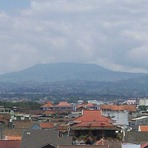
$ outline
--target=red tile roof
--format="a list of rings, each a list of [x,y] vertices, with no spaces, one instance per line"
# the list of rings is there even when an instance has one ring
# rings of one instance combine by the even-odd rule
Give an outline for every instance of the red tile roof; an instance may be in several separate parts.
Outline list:
[[[131,112],[135,112],[136,110],[136,105],[100,105],[100,109],[108,109],[114,111],[121,111],[126,110]]]
[[[90,121],[95,121],[110,122],[111,124],[111,119],[106,117],[102,115],[101,116],[101,111],[97,110],[85,110],[84,109],[83,114],[82,116],[75,119],[74,121],[77,121],[75,122],[80,121],[85,121],[86,122],[87,121],[92,122]]]
[[[5,140],[21,140],[22,137],[20,136],[5,136]]]
[[[42,122],[41,121],[40,126],[42,129],[47,129],[54,128],[54,123],[50,122]]]
[[[139,131],[144,132],[148,132],[148,125],[143,125],[139,126]]]
[[[75,123],[77,124],[72,127],[86,127],[88,128],[93,127],[97,128],[98,126],[98,128],[103,127],[108,127],[110,128],[115,126],[112,124],[112,120],[110,118],[104,117],[106,116],[101,115],[101,111],[95,110],[85,110],[87,111],[83,111],[83,115],[82,116],[75,119],[74,122]]]
[[[52,107],[54,105],[50,102],[49,102],[44,105],[40,107]]]
[[[59,102],[59,104],[55,106],[58,107],[72,107],[70,106],[72,105],[67,102]]]
[[[0,140],[0,148],[20,148],[20,145],[21,141],[19,140]]]

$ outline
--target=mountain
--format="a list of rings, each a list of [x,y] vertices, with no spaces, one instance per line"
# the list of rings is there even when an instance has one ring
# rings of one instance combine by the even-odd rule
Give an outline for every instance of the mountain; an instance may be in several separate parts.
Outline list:
[[[0,82],[18,83],[19,82],[29,82],[44,83],[48,83],[62,81],[94,81],[101,82],[99,81],[112,82],[122,80],[126,80],[131,79],[138,78],[145,75],[146,74],[138,73],[118,72],[112,71],[104,68],[98,65],[92,64],[84,64],[66,63],[54,63],[50,64],[39,64],[34,66],[18,72],[14,72],[1,75],[0,76]]]

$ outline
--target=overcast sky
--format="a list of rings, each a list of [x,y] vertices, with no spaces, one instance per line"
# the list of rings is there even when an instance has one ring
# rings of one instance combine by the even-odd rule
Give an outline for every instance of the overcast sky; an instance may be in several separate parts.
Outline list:
[[[119,71],[148,72],[148,0],[0,0],[0,73],[4,73],[24,69],[38,63],[72,62],[75,63],[94,63],[109,69]]]

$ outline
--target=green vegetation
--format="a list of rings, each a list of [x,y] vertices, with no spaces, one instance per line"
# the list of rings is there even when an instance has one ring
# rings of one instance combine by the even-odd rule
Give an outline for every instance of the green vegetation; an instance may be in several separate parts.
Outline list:
[[[139,106],[138,109],[142,111],[148,111],[148,106]]]
[[[20,109],[27,110],[35,110],[40,109],[40,105],[41,106],[39,103],[35,102],[30,102],[32,101],[28,102],[14,102],[16,103],[12,102],[2,102],[1,100],[0,105],[1,106],[7,107],[11,108],[15,106],[16,107]]]

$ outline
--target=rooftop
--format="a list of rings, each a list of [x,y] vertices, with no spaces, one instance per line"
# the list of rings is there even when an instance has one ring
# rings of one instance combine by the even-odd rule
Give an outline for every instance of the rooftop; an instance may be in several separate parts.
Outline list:
[[[101,111],[95,110],[85,110],[84,112],[83,110],[83,115],[80,117],[77,118],[72,122],[77,123],[73,126],[74,128],[78,127],[89,128],[87,127],[92,128],[99,128],[106,127],[111,128],[115,126],[112,124],[112,120],[111,119],[106,117],[102,115],[101,116]]]
[[[140,125],[139,127],[139,131],[144,132],[148,132],[148,125]]]
[[[47,129],[54,128],[54,123],[52,122],[42,122],[41,121],[40,126],[42,129]]]
[[[54,105],[50,102],[48,102],[42,106],[40,107],[52,107]]]
[[[95,121],[110,122],[111,124],[111,119],[106,117],[101,114],[101,111],[97,110],[84,110],[81,117],[76,118],[74,121],[78,122],[76,121],[84,121],[82,122],[90,121],[88,122]]]
[[[20,136],[5,136],[5,140],[21,140],[22,137]]]
[[[136,110],[136,105],[100,105],[101,110],[102,109],[106,109],[114,111],[122,111],[126,110],[131,112],[135,112]]]
[[[59,102],[59,104],[55,106],[58,107],[72,107],[70,106],[72,105],[67,102]]]

